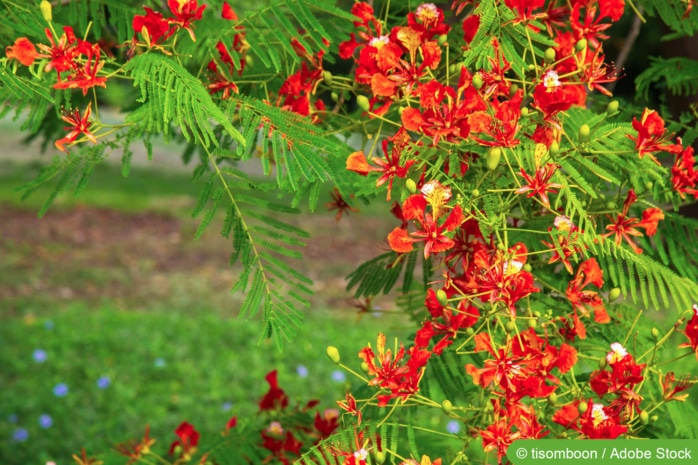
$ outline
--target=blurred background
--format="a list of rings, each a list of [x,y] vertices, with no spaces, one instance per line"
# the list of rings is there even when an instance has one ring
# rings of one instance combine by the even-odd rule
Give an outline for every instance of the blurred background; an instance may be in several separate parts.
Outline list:
[[[214,224],[199,241],[192,240],[199,221],[190,218],[200,187],[190,182],[191,168],[182,164],[183,145],[156,143],[152,161],[134,146],[133,168],[127,178],[122,177],[118,152],[96,169],[86,190],[78,197],[61,195],[43,218],[36,218],[51,189],[39,189],[23,202],[16,188],[33,180],[52,157],[65,155],[37,141],[25,142],[12,113],[0,121],[0,378],[0,465],[72,463],[70,456],[84,447],[91,454],[106,450],[118,442],[141,436],[147,424],[163,449],[175,438],[173,431],[183,419],[193,423],[202,434],[217,434],[232,416],[255,416],[259,398],[268,389],[263,376],[278,368],[280,385],[299,403],[315,398],[331,408],[355,382],[349,374],[338,370],[324,355],[327,344],[337,345],[344,360],[358,368],[357,352],[381,332],[404,339],[412,328],[407,320],[392,313],[393,305],[390,295],[362,310],[346,289],[346,276],[362,262],[381,253],[387,233],[396,225],[384,214],[382,202],[336,221],[334,211],[305,212],[290,220],[312,234],[300,270],[314,280],[316,293],[292,351],[281,353],[265,342],[259,343],[260,323],[236,318],[242,296],[229,293],[239,271],[227,265],[231,246]],[[682,49],[698,51],[694,38],[671,42],[660,40],[666,32],[658,22],[639,25],[628,12],[610,31],[612,37],[606,49],[607,61],[617,60],[629,38],[641,30],[624,61],[624,78],[614,90],[629,112],[647,106],[670,108],[677,118],[694,97],[672,98],[659,79],[645,96],[635,94],[634,77],[648,67],[650,55],[687,54]],[[446,422],[445,416],[437,413],[423,421],[442,431],[458,432],[462,425]],[[121,101],[123,89],[118,86],[108,86],[104,103]],[[330,202],[328,184],[322,198]]]

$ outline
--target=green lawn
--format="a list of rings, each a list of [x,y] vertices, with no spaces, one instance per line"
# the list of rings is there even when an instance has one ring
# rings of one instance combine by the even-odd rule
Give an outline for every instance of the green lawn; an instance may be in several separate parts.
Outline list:
[[[358,318],[341,281],[354,267],[322,252],[338,240],[355,241],[352,226],[334,220],[333,212],[298,217],[317,237],[318,258],[305,261],[313,267],[304,270],[315,276],[318,292],[294,343],[282,354],[271,343],[258,344],[261,323],[234,318],[242,297],[229,294],[237,272],[226,265],[230,244],[212,229],[197,243],[191,239],[197,223],[188,218],[198,192],[186,173],[158,172],[134,167],[128,179],[121,178],[118,166],[103,165],[96,169],[87,188],[78,199],[62,195],[44,218],[37,221],[35,213],[51,190],[42,188],[25,202],[19,202],[16,188],[34,177],[39,165],[0,162],[0,355],[0,465],[72,463],[70,456],[84,447],[92,454],[105,451],[116,443],[141,436],[148,423],[162,451],[175,439],[173,431],[183,419],[192,422],[203,435],[216,436],[233,414],[241,418],[256,416],[257,402],[267,389],[264,375],[277,368],[281,385],[293,399],[303,403],[315,397],[331,408],[350,385],[358,386],[350,374],[341,372],[324,356],[327,344],[338,346],[345,361],[358,370],[358,351],[382,331],[405,340],[409,325],[388,313]],[[362,251],[367,257],[374,253],[391,224],[371,229]],[[445,428],[445,417],[437,411],[427,420],[438,428]],[[346,258],[356,260],[357,251],[345,250]]]

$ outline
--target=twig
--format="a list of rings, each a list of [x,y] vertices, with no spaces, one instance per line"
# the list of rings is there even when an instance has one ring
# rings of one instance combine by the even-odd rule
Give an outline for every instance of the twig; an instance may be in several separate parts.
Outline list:
[[[639,5],[637,13],[633,18],[633,21],[629,32],[616,60],[616,69],[621,72],[635,41],[639,35],[642,22],[642,18],[643,8]],[[618,81],[613,81],[607,86],[609,91],[613,91]]]

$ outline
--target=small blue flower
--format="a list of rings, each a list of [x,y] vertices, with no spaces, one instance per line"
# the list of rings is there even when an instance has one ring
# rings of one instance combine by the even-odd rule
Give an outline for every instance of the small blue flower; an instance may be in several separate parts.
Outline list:
[[[224,402],[222,405],[222,410],[224,411],[228,411],[232,410],[232,402]]]
[[[54,328],[54,324],[52,320],[48,320],[44,322],[44,328],[47,330],[51,330]]]
[[[67,395],[69,391],[68,386],[64,383],[59,383],[54,387],[53,392],[56,397],[63,397]]]
[[[165,360],[163,358],[159,357],[154,360],[154,365],[159,368],[161,368],[165,366],[166,364]]]
[[[14,431],[12,439],[16,442],[23,442],[27,440],[29,436],[29,435],[28,431],[24,428],[18,428]]]
[[[110,386],[110,378],[107,376],[101,376],[97,381],[96,383],[98,388],[101,389],[105,389]]]
[[[340,370],[334,370],[331,375],[332,380],[336,382],[343,382],[346,380],[346,376],[344,372]]]
[[[53,421],[50,415],[46,414],[42,414],[39,418],[39,423],[42,428],[46,429],[50,428],[53,424]]]
[[[448,432],[452,434],[456,434],[460,432],[461,428],[461,423],[455,420],[450,420],[447,424],[446,428]]]
[[[303,365],[298,365],[296,369],[298,375],[302,378],[303,378],[307,377],[309,373],[307,367],[306,367]]]
[[[47,352],[42,349],[35,349],[32,356],[34,361],[38,363],[42,363],[46,361],[47,359]]]

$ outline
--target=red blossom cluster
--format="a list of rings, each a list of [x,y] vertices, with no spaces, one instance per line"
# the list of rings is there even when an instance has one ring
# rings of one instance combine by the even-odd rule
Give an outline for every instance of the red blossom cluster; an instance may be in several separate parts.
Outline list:
[[[139,45],[137,38],[137,34],[141,34],[145,43],[149,48],[160,45],[163,42],[168,39],[181,29],[186,29],[192,40],[196,41],[192,23],[197,20],[201,20],[206,5],[198,6],[198,0],[168,0],[167,4],[173,17],[165,18],[161,13],[144,6],[145,15],[137,15],[133,17],[132,26],[136,34],[133,38],[133,46]]]
[[[232,80],[233,74],[237,71],[238,76],[242,74],[246,63],[245,58],[250,45],[246,40],[243,26],[235,26],[235,30],[239,31],[233,37],[231,49],[237,53],[239,57],[239,64],[237,65],[230,54],[228,46],[222,41],[217,41],[216,48],[220,61],[224,65],[223,69],[215,60],[211,60],[207,67],[211,74],[208,86],[209,92],[213,94],[223,91],[222,99],[228,99],[233,93],[237,94],[239,90],[237,85]],[[238,21],[237,15],[227,1],[223,3],[222,12],[222,17],[227,20],[232,21]]]

